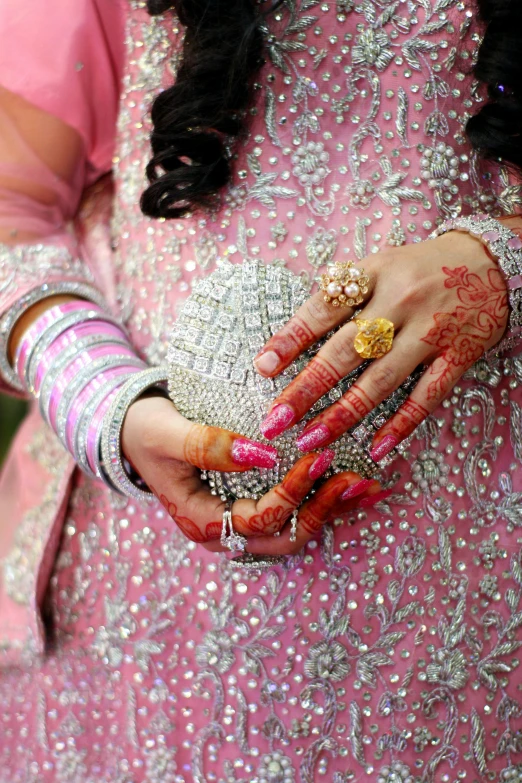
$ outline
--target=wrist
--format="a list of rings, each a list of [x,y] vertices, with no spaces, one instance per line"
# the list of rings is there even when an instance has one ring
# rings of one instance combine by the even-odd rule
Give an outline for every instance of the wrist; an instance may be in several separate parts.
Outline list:
[[[522,239],[514,228],[519,225],[522,219],[515,215],[506,216],[502,221],[485,214],[478,214],[446,220],[429,236],[435,238],[449,232],[464,232],[480,241],[485,247],[489,256],[496,264],[505,282],[509,308],[509,318],[506,333],[499,343],[491,349],[497,355],[513,348],[522,339]]]

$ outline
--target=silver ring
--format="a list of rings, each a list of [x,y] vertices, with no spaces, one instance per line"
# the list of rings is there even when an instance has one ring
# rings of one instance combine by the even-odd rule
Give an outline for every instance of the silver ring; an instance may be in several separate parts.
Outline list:
[[[297,527],[299,510],[295,509],[292,514],[291,521],[291,525],[290,536],[289,538],[290,542],[295,542],[297,539]]]
[[[233,530],[232,511],[233,501],[229,500],[225,502],[225,507],[223,514],[222,528],[220,542],[223,547],[227,548],[232,552],[236,551],[245,552],[247,541],[245,537],[238,534]]]

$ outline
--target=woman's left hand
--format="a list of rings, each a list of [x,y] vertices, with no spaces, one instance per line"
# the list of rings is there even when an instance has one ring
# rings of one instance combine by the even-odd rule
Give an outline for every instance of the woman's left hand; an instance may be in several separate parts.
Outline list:
[[[380,460],[413,431],[439,404],[464,372],[489,348],[501,339],[508,321],[508,301],[505,282],[496,264],[480,241],[465,233],[454,231],[435,239],[367,256],[361,263],[370,278],[369,290],[358,319],[386,318],[396,326],[392,349],[383,357],[375,360],[343,396],[309,423],[297,441],[298,448],[304,452],[330,444],[355,425],[403,383],[417,366],[426,365],[427,369],[402,407],[375,435],[371,454],[373,459]],[[269,377],[277,375],[309,347],[331,330],[341,326],[275,401],[261,428],[265,437],[271,439],[299,421],[315,402],[363,362],[353,346],[358,327],[350,319],[354,311],[347,307],[334,307],[324,301],[322,291],[311,297],[282,329],[270,339],[255,361],[258,372]]]

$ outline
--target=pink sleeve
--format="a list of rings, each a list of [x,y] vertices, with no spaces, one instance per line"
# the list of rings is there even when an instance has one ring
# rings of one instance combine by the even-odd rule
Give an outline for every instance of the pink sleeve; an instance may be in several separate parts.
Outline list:
[[[92,245],[73,223],[85,188],[110,169],[115,137],[124,42],[123,9],[118,0],[68,0],[0,0],[2,7],[0,22],[0,83],[40,109],[57,117],[78,131],[83,141],[83,153],[70,182],[63,181],[47,167],[26,143],[13,121],[0,106],[0,225],[10,231],[13,244],[0,244],[0,389],[17,395],[7,359],[8,333],[19,316],[38,298],[55,293],[69,293],[110,305],[112,298],[108,285],[107,254],[101,259],[91,257]],[[91,211],[89,234],[96,234],[96,253],[108,246],[105,235],[96,228],[102,219],[107,224],[107,188],[97,189],[97,203]],[[45,203],[28,194],[23,185],[25,180],[43,187],[53,197]]]
[[[82,137],[90,169],[87,184],[111,168],[120,86],[124,56],[124,0],[18,0],[1,0],[0,29],[0,84],[21,96],[39,108],[56,116],[75,129]]]

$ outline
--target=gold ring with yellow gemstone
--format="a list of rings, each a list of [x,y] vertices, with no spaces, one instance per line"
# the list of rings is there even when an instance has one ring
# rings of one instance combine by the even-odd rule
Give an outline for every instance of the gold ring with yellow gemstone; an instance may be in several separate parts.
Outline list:
[[[390,351],[392,347],[394,336],[394,324],[390,321],[384,318],[377,318],[369,320],[361,319],[356,319],[355,322],[359,330],[354,340],[354,349],[363,359],[377,359],[382,357]]]
[[[352,260],[337,262],[327,267],[327,272],[321,276],[320,288],[324,293],[324,301],[336,307],[342,306],[353,307],[362,303],[368,291],[369,278],[365,270],[361,267],[357,267]]]

